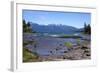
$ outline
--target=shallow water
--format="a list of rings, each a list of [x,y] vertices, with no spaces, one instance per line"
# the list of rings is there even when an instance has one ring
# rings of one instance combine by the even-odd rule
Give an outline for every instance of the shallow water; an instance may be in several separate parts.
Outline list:
[[[77,42],[77,39],[71,38],[58,38],[47,36],[34,36],[34,34],[24,34],[24,38],[23,36],[24,41],[33,41],[31,40],[35,41],[36,44],[34,48],[34,44],[29,44],[25,47],[34,52],[35,52],[39,53],[37,54],[41,56],[52,55],[64,55],[64,51],[68,52],[69,51],[68,48],[63,44],[66,42],[71,42],[74,46]]]

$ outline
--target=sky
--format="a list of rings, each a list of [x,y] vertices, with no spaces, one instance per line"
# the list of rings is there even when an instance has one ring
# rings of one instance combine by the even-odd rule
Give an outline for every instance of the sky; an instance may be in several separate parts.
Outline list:
[[[22,14],[22,18],[27,22],[31,22],[41,24],[39,25],[43,25],[54,24],[59,25],[59,24],[72,26],[78,28],[82,28],[83,27],[85,22],[87,23],[85,24],[91,24],[91,14],[90,13],[86,13],[74,12],[63,12],[49,11],[43,11],[29,10],[23,10]]]

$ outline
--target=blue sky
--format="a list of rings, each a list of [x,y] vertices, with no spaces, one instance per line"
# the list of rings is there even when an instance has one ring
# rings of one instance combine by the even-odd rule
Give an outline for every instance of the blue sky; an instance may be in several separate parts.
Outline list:
[[[72,12],[61,12],[47,11],[42,11],[28,10],[23,10],[22,17],[26,22],[30,21],[29,22],[37,23],[41,25],[55,24],[58,25],[60,24],[65,25],[73,26],[77,28],[82,28],[84,26],[84,22],[88,23],[86,24],[91,24],[91,14],[90,13],[86,13]]]

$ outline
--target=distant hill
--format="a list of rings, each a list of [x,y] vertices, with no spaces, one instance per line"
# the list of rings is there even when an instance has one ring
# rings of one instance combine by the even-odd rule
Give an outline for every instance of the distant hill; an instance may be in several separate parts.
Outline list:
[[[82,30],[71,26],[58,24],[54,24],[42,25],[36,23],[32,23],[31,21],[30,25],[31,24],[33,30],[39,33],[44,33],[57,34],[64,34],[62,33],[66,34],[64,33],[68,34],[72,34],[79,31],[80,30]]]

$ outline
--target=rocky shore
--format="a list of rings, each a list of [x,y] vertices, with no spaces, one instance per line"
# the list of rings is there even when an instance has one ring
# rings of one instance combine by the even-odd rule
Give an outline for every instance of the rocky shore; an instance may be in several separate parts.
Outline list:
[[[85,39],[87,38],[82,38],[82,40],[80,39],[61,38],[47,37],[38,37],[31,34],[24,34],[24,37],[22,38],[26,39],[22,42],[25,44],[24,47],[25,48],[32,52],[38,53],[35,55],[38,55],[38,58],[34,60],[34,58],[32,59],[31,57],[31,61],[33,62],[48,61],[56,61],[71,60],[82,60],[91,59],[91,49],[90,40]],[[66,43],[67,41],[67,45]]]

